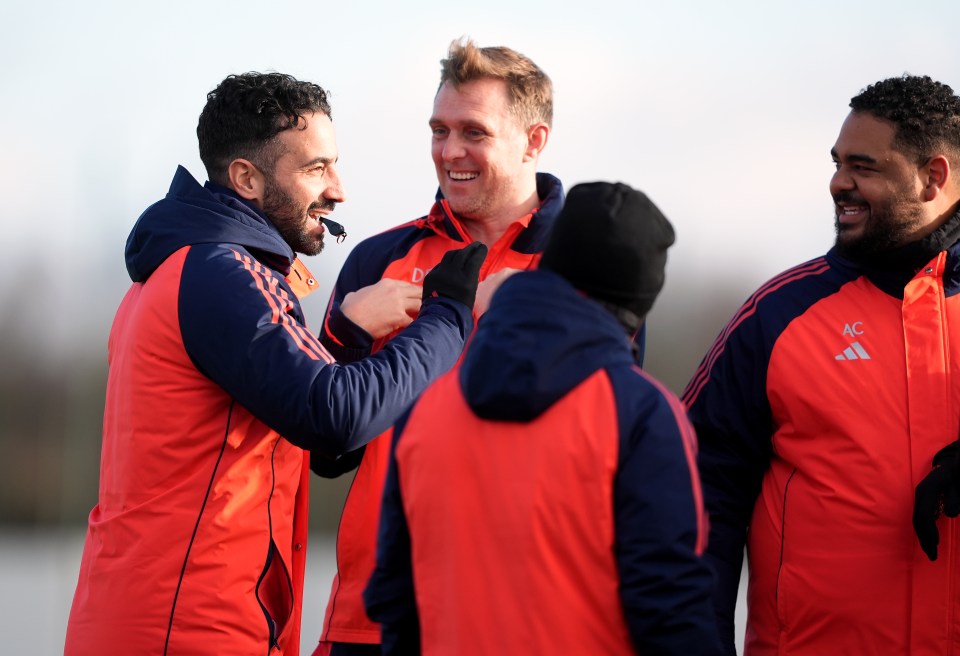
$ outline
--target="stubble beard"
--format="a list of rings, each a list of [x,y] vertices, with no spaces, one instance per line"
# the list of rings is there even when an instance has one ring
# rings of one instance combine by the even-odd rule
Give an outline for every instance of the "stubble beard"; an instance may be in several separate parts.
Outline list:
[[[511,198],[516,192],[509,185],[500,183],[495,189],[481,190],[468,196],[457,198],[452,198],[445,196],[451,210],[460,219],[483,222],[492,218],[504,209],[501,204],[505,198]]]
[[[488,203],[482,198],[476,198],[465,201],[467,202],[456,200],[447,202],[457,218],[469,220],[476,220],[484,216],[488,213]]]
[[[914,240],[914,235],[922,224],[922,203],[913,197],[899,196],[881,206],[870,204],[870,215],[859,236],[848,236],[846,227],[839,222],[839,218],[835,214],[836,249],[839,254],[854,261],[867,261],[874,260]],[[835,202],[862,202],[862,199],[856,199],[842,193],[834,197]]]
[[[275,226],[283,239],[295,252],[310,256],[320,255],[324,247],[324,232],[317,235],[309,230],[313,220],[307,214],[316,209],[332,209],[335,204],[331,200],[324,203],[316,201],[305,207],[300,205],[272,179],[268,176],[265,184],[263,206],[263,211]]]

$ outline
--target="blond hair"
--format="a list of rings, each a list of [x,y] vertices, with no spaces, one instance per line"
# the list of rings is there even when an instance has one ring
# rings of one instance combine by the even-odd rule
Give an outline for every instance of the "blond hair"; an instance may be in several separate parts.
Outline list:
[[[438,90],[448,83],[455,88],[472,81],[486,78],[503,80],[506,84],[513,113],[524,128],[542,122],[552,127],[553,105],[552,82],[548,76],[529,58],[507,47],[477,47],[473,41],[467,38],[452,41],[446,58],[441,61],[441,78]]]

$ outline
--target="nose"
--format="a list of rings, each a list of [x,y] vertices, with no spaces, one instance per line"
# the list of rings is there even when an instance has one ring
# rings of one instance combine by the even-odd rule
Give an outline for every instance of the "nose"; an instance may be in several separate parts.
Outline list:
[[[322,195],[324,199],[330,200],[339,203],[343,203],[346,199],[345,192],[339,172],[336,166],[330,166],[327,172],[328,184]]]
[[[445,162],[451,162],[464,157],[466,153],[462,140],[458,138],[455,134],[451,133],[443,142],[442,151],[442,157]]]
[[[835,196],[838,192],[850,190],[854,189],[855,185],[852,177],[846,172],[845,168],[842,165],[837,167],[837,168],[830,180],[829,187],[830,193]]]

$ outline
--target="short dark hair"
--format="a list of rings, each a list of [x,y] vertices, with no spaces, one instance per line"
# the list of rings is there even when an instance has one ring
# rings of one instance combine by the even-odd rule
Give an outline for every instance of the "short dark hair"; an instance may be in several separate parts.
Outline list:
[[[227,168],[234,159],[247,158],[266,173],[271,173],[276,160],[282,153],[282,144],[275,138],[279,133],[297,126],[305,114],[319,112],[331,118],[331,111],[325,90],[316,84],[300,81],[287,74],[250,72],[226,77],[214,90],[207,94],[207,102],[200,115],[197,128],[200,156],[211,181],[227,186]]]
[[[895,126],[894,147],[916,161],[920,165],[939,152],[944,152],[949,157],[952,168],[957,169],[960,164],[960,99],[950,86],[933,80],[927,76],[905,75],[886,79],[868,86],[850,101],[850,106],[854,112],[865,112],[877,118],[891,122]]]

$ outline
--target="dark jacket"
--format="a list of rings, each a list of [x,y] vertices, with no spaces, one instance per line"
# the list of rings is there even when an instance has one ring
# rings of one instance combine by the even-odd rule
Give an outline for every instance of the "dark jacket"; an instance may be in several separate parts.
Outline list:
[[[469,308],[449,299],[429,299],[411,327],[388,347],[361,362],[341,367],[307,329],[291,276],[295,256],[265,215],[224,188],[200,185],[180,167],[165,198],[144,211],[127,243],[127,265],[133,282],[118,311],[109,337],[109,365],[98,505],[92,511],[67,633],[65,654],[125,652],[134,653],[297,653],[307,532],[308,451],[328,460],[359,446],[386,428],[431,380],[455,362],[473,325]]]
[[[550,271],[517,274],[504,283],[481,321],[461,364],[432,385],[398,426],[382,510],[376,570],[364,595],[370,617],[382,623],[384,654],[503,653],[610,653],[711,654],[717,643],[710,599],[711,575],[702,557],[707,529],[695,466],[696,441],[678,399],[636,365],[626,333],[612,315]]]
[[[857,264],[831,252],[786,271],[761,286],[737,312],[707,354],[683,395],[700,440],[700,468],[711,526],[708,556],[718,575],[716,605],[727,654],[734,652],[734,612],[745,544],[749,554],[748,618],[744,653],[752,655],[849,653],[944,654],[960,649],[960,587],[955,585],[960,548],[956,522],[941,521],[941,558],[932,564],[922,552],[911,525],[915,486],[930,472],[933,455],[957,436],[960,425],[960,377],[956,373],[960,359],[960,245],[956,241],[960,217],[955,217],[930,237],[883,257],[883,262]]]

